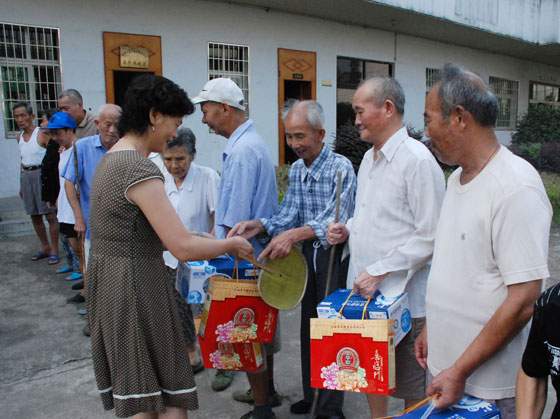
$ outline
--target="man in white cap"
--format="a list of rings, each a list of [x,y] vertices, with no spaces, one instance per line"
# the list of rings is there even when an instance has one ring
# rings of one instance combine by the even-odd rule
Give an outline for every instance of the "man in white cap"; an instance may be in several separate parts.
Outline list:
[[[215,213],[215,234],[217,238],[225,238],[227,233],[236,223],[246,220],[271,217],[276,211],[278,203],[274,165],[269,151],[264,141],[245,114],[244,95],[240,88],[229,78],[218,78],[208,81],[198,96],[191,100],[196,104],[200,104],[203,115],[202,122],[208,125],[215,133],[228,139],[227,143],[222,155],[223,161],[222,174],[218,192],[218,200]],[[255,373],[247,373],[251,389],[246,395],[248,399],[243,401],[254,402],[254,410],[243,416],[243,419],[267,419],[275,417],[270,406],[280,404],[279,397],[274,388],[273,375],[273,354],[280,350],[278,327],[273,343],[263,345],[266,353],[266,367]],[[218,392],[229,386],[233,376],[232,371],[218,371],[211,387]],[[263,248],[255,238],[250,240],[256,254],[260,254]]]

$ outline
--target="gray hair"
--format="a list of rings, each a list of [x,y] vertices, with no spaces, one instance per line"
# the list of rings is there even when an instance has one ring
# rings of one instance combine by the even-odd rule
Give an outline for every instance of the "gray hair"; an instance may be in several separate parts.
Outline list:
[[[386,100],[392,101],[399,115],[404,115],[405,99],[405,95],[401,85],[395,78],[382,74],[372,74],[361,82],[358,87],[359,88],[365,85],[369,88],[371,94],[371,98],[376,107],[381,107]]]
[[[497,99],[491,91],[488,85],[481,77],[454,64],[449,63],[444,66],[438,81],[439,88],[438,95],[441,102],[441,109],[442,117],[447,120],[456,106],[461,106],[470,113],[477,122],[484,127],[494,126],[496,122],[499,111],[499,105]]]
[[[180,126],[177,131],[177,137],[169,142],[166,148],[170,149],[181,146],[184,147],[187,153],[194,158],[196,154],[196,138],[192,130],[184,126]]]
[[[16,111],[14,110],[21,107],[25,107],[26,109],[27,114],[30,115],[34,113],[33,110],[32,106],[29,102],[19,101],[21,102],[17,102],[12,108],[12,112]]]
[[[122,114],[122,109],[119,105],[107,103],[100,106],[97,113],[97,118],[95,119],[99,120],[99,117],[105,112],[111,109],[117,110],[118,112]]]
[[[74,104],[82,103],[83,105],[83,100],[82,96],[77,90],[73,89],[68,89],[63,91],[58,95],[58,99],[60,99],[64,97],[68,97]]]
[[[308,123],[312,129],[316,130],[323,129],[324,125],[324,114],[322,106],[316,101],[312,100],[306,100],[302,101],[294,99],[290,99],[284,103],[282,111],[282,119],[284,122],[290,113],[297,108],[301,107],[305,110],[306,114],[306,118]]]

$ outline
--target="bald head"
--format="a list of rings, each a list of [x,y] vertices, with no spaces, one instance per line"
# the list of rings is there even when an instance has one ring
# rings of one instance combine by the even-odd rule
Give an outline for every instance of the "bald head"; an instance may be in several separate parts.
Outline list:
[[[456,106],[461,106],[471,114],[476,122],[484,127],[491,127],[495,124],[499,110],[499,105],[497,100],[487,84],[481,77],[454,64],[446,64],[442,70],[440,79],[434,88],[438,87],[438,97],[440,101],[441,111],[442,117],[447,120]]]
[[[391,101],[394,105],[396,110],[399,115],[404,115],[405,97],[404,92],[399,82],[395,79],[387,75],[375,74],[362,81],[357,89],[361,89],[366,92],[366,96],[378,109],[387,100]]]

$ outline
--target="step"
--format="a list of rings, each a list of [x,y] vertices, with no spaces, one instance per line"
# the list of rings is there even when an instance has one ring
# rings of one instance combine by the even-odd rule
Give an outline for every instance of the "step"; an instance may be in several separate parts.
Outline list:
[[[0,220],[3,221],[13,219],[18,219],[27,217],[22,199],[20,199],[18,195],[13,197],[3,198],[0,199]]]
[[[29,216],[27,216],[23,218],[8,219],[0,221],[0,236],[18,236],[32,234],[34,233],[33,225]]]

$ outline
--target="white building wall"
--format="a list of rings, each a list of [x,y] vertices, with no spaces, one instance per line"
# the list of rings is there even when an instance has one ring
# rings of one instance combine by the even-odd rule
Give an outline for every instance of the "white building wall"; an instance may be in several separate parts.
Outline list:
[[[0,0],[1,22],[60,27],[63,88],[77,88],[84,97],[85,106],[95,111],[105,100],[105,89],[102,32],[107,31],[161,36],[163,74],[183,87],[191,97],[196,96],[207,79],[207,41],[238,43],[250,45],[250,90],[251,116],[258,130],[268,143],[274,159],[278,162],[278,82],[277,49],[282,48],[315,51],[317,58],[317,99],[325,108],[327,140],[332,142],[336,121],[336,56],[344,56],[395,63],[395,76],[402,82],[407,98],[405,119],[417,128],[422,128],[425,91],[425,67],[442,67],[445,62],[454,61],[478,72],[487,79],[489,75],[520,81],[519,107],[522,112],[528,107],[528,81],[556,77],[560,80],[560,69],[446,44],[369,29],[296,15],[220,3],[196,1],[106,0],[78,4],[69,0],[44,0],[40,8],[29,2],[12,3],[7,0]],[[208,128],[201,123],[202,113],[198,110],[185,121],[197,136],[197,163],[221,170],[221,155],[226,139],[208,133]],[[4,140],[3,122],[0,117],[0,154],[4,162],[0,165],[0,197],[16,195],[19,187],[19,154],[15,140]],[[501,131],[500,140],[508,142],[509,133]],[[323,81],[332,82],[332,87],[322,86]]]

